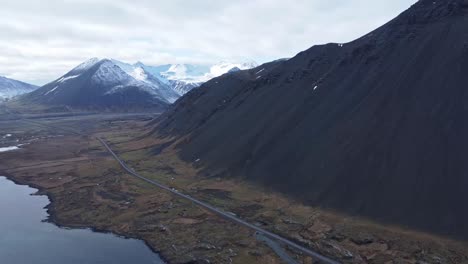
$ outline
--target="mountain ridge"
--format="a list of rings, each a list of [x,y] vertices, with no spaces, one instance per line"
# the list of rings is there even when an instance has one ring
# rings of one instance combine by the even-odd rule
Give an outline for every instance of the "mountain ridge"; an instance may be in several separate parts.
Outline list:
[[[0,76],[0,100],[7,100],[12,99],[12,98],[32,91],[38,88],[38,86],[33,85],[20,81]]]

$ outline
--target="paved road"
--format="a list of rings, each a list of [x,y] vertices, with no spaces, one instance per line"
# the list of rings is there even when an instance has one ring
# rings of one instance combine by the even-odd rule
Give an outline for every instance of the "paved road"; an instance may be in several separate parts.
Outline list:
[[[282,259],[284,263],[289,264],[298,264],[298,262],[296,261],[291,257],[289,255],[285,250],[284,248],[279,245],[279,243],[269,238],[264,236],[260,233],[256,231],[255,237],[256,235],[256,239],[263,242],[267,245]]]
[[[236,223],[253,230],[263,236],[272,239],[289,246],[313,258],[321,263],[328,264],[339,264],[340,262],[335,261],[316,252],[306,248],[292,241],[271,232],[249,223],[230,213],[214,207],[210,205],[162,184],[154,180],[149,179],[140,175],[128,166],[118,156],[102,138],[95,138],[99,141],[121,166],[126,171],[131,175],[180,197],[188,200],[232,222]],[[43,126],[64,130],[71,133],[82,136],[88,136],[84,134],[70,129],[57,126],[50,125],[28,120],[24,118],[18,118],[21,120]]]
[[[175,195],[191,201],[192,202],[208,210],[221,216],[226,219],[246,227],[255,231],[259,233],[268,238],[276,240],[295,249],[304,253],[325,264],[339,264],[339,262],[333,260],[318,253],[308,249],[289,240],[278,235],[268,231],[249,223],[231,214],[232,213],[225,212],[208,204],[198,200],[188,195],[186,195],[176,190],[162,184],[158,182],[147,178],[140,175],[132,169],[127,166],[125,162],[120,159],[103,139],[97,138],[101,143],[107,150],[119,163],[123,169],[133,176],[138,178],[150,184],[154,185],[171,193]]]

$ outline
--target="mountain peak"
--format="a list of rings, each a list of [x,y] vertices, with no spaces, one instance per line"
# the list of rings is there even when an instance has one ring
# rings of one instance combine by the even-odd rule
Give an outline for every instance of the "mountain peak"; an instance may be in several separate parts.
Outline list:
[[[143,62],[139,61],[138,61],[133,65],[137,67],[143,67],[141,68],[145,67],[145,64]]]
[[[93,58],[89,59],[84,62],[80,64],[71,71],[72,72],[74,73],[83,72],[89,69],[101,61],[101,59],[94,57],[96,58]]]
[[[230,73],[241,71],[241,69],[237,67],[233,67],[235,68],[232,68],[227,72]]]

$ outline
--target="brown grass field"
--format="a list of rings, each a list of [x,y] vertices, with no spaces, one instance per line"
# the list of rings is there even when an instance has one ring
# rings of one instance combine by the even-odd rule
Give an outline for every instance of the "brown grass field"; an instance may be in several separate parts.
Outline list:
[[[155,137],[142,137],[146,132],[147,116],[90,115],[78,117],[50,117],[33,119],[44,126],[19,120],[0,120],[0,131],[14,135],[6,139],[0,136],[0,147],[19,143],[24,144],[19,151],[0,153],[0,174],[20,183],[36,187],[52,201],[49,206],[50,220],[61,226],[72,227],[91,227],[98,230],[141,239],[170,263],[282,263],[273,251],[261,241],[257,241],[253,232],[223,219],[192,204],[125,174],[124,172],[94,137],[99,136],[105,138],[122,159],[142,175],[157,180],[192,196],[235,214],[250,222],[307,246],[323,254],[345,263],[468,263],[468,247],[466,243],[406,229],[402,227],[390,226],[363,219],[303,205],[280,194],[238,179],[207,178],[200,174],[197,164],[189,164],[178,159],[177,150],[171,147],[161,150],[161,146],[171,139],[160,140]],[[315,263],[312,259],[286,248],[290,255],[300,263]],[[79,136],[69,131],[78,131],[90,136]]]

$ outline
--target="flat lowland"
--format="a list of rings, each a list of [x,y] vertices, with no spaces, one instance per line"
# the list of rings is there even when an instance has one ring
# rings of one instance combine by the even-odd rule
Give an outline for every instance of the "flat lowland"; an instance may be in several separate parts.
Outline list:
[[[46,115],[28,116],[25,120],[5,114],[0,119],[0,131],[9,137],[0,136],[0,147],[20,145],[20,150],[0,153],[0,173],[19,183],[36,187],[52,201],[49,206],[50,220],[59,225],[69,227],[90,227],[98,230],[141,239],[170,263],[281,263],[281,259],[264,242],[257,240],[254,232],[227,221],[190,203],[126,174],[94,137],[98,136],[106,139],[119,156],[141,175],[151,178],[236,215],[250,222],[288,238],[344,263],[468,263],[468,245],[464,242],[454,240],[395,226],[391,226],[319,208],[306,206],[290,198],[239,179],[223,179],[215,177],[204,177],[196,161],[192,165],[179,160],[177,149],[170,147],[171,137],[163,140],[147,136],[150,118],[147,114],[101,115]],[[315,263],[311,259],[286,247],[287,252],[299,263]]]

